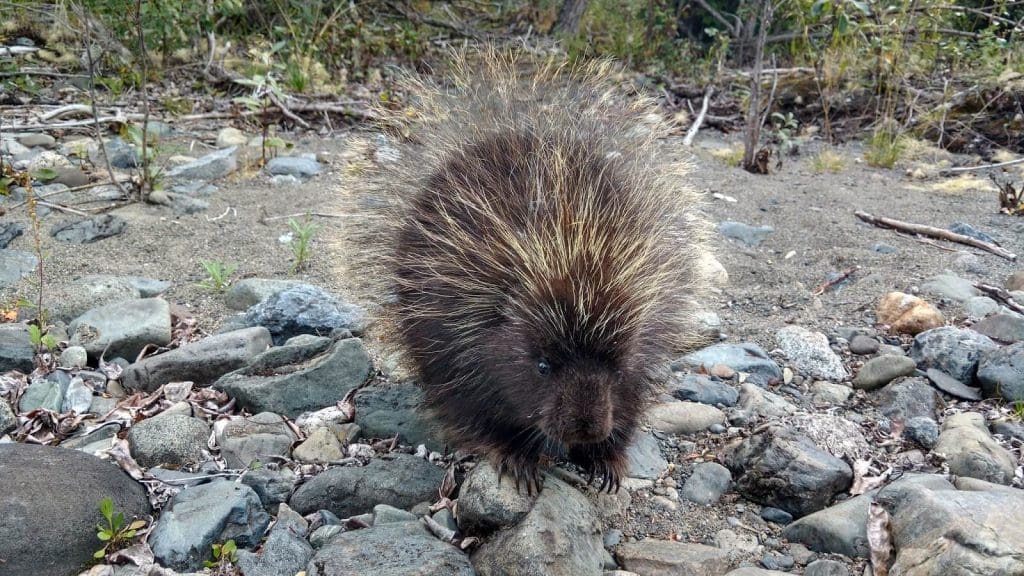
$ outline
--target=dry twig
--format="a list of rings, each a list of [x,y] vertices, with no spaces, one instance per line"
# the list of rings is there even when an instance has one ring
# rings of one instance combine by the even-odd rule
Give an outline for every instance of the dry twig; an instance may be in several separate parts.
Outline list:
[[[704,95],[700,112],[688,130],[684,138],[683,143],[686,146],[691,146],[694,139],[701,126],[703,123],[709,107],[710,99],[714,91],[713,85],[709,85],[706,90]]]
[[[890,228],[910,233],[919,234],[975,247],[992,253],[1012,261],[1017,259],[1017,255],[993,244],[947,230],[924,225],[904,222],[884,217],[877,217],[862,211],[855,211],[855,215],[862,220],[879,227]]]

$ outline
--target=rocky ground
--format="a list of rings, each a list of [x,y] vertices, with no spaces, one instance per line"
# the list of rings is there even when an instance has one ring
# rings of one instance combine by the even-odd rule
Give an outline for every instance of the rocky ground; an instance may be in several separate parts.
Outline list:
[[[157,125],[167,167],[155,204],[130,204],[102,214],[89,211],[118,198],[105,179],[94,143],[67,135],[3,134],[1,153],[19,169],[54,168],[34,191],[62,208],[39,205],[45,307],[54,323],[52,349],[33,345],[27,322],[37,313],[13,297],[37,298],[35,237],[20,188],[0,200],[0,286],[7,305],[0,335],[0,573],[16,575],[231,573],[226,563],[205,569],[215,546],[231,540],[239,547],[233,568],[247,575],[499,575],[825,575],[896,574],[1024,574],[1024,459],[1024,270],[1019,263],[961,245],[898,234],[858,221],[853,210],[956,230],[1024,254],[1024,219],[999,214],[994,188],[979,176],[939,176],[942,167],[975,161],[919,146],[894,171],[864,167],[857,144],[840,147],[838,173],[815,172],[816,140],[768,176],[756,176],[726,165],[736,143],[703,133],[694,155],[694,183],[708,195],[708,216],[719,223],[714,252],[723,266],[701,322],[719,342],[676,360],[671,382],[631,451],[630,478],[618,495],[598,495],[568,466],[552,468],[539,498],[518,494],[472,455],[449,451],[417,409],[419,391],[400,369],[374,313],[381,301],[348,264],[346,247],[323,241],[359,224],[360,215],[333,213],[331,201],[364,166],[391,151],[372,134],[295,138],[296,150],[257,171],[252,134]],[[142,518],[144,526],[97,561],[100,501],[107,496],[127,519]],[[319,213],[309,266],[294,275],[286,215]],[[202,259],[238,264],[225,292],[203,288]],[[136,158],[130,146],[115,138],[107,144],[115,169],[127,173]],[[685,153],[671,141],[665,153]]]

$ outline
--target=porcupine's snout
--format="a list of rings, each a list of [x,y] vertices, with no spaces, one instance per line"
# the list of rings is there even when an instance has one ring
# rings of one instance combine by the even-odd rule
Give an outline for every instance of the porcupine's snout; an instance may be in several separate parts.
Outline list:
[[[614,414],[612,396],[615,374],[589,373],[568,376],[558,389],[558,408],[554,411],[555,419],[554,425],[556,438],[567,445],[592,444],[604,441],[611,435],[614,423]]]

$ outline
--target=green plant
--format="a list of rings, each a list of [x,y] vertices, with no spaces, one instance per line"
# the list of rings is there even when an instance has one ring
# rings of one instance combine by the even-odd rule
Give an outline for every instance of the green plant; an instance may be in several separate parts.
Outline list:
[[[811,162],[812,170],[817,173],[822,173],[826,172],[837,173],[842,171],[844,167],[844,162],[842,156],[831,150],[822,150],[819,154],[812,158]]]
[[[237,561],[237,545],[233,539],[230,539],[223,544],[213,544],[212,547],[213,560],[204,560],[204,567],[216,569],[216,574],[233,573],[232,565]]]
[[[292,270],[293,274],[302,268],[310,256],[310,241],[320,226],[309,220],[308,214],[307,219],[301,224],[293,218],[289,218],[288,223],[294,235],[292,242],[292,247],[295,258]]]
[[[142,520],[135,520],[126,526],[123,513],[119,512],[115,514],[113,500],[108,496],[100,502],[100,511],[106,521],[106,526],[97,523],[97,538],[106,544],[94,553],[94,558],[101,559],[108,554],[124,547],[127,542],[136,536],[138,530],[145,526],[146,522]]]
[[[58,344],[56,338],[52,335],[47,333],[43,333],[39,326],[32,324],[28,327],[31,342],[34,348],[39,352],[44,346],[48,351],[52,352],[56,349]]]
[[[772,128],[771,139],[779,148],[780,153],[789,154],[795,153],[798,148],[798,144],[794,136],[794,134],[800,124],[791,111],[785,115],[779,112],[775,112],[771,114]]]
[[[866,163],[871,166],[886,168],[892,168],[903,152],[904,144],[901,131],[890,122],[888,126],[884,125],[876,128],[868,141],[864,156]]]
[[[154,130],[150,129],[145,130],[139,126],[132,124],[124,125],[122,133],[131,143],[140,149],[141,159],[141,166],[139,172],[139,192],[145,197],[144,191],[160,190],[163,184],[163,168],[156,165],[154,161],[159,153],[159,149],[156,145],[157,137]]]
[[[255,72],[248,78],[237,79],[237,83],[254,87],[251,95],[236,97],[234,101],[245,106],[251,111],[260,113],[262,130],[261,147],[261,166],[266,164],[269,128],[268,109],[274,101],[282,101],[285,97],[284,92],[280,89],[275,72],[283,70],[285,66],[273,60],[275,53],[284,47],[284,42],[279,42],[266,51],[255,51],[252,55],[260,64],[261,70]]]
[[[237,270],[237,264],[224,264],[219,261],[208,261],[204,260],[200,263],[209,277],[199,284],[199,286],[217,292],[223,292],[229,284],[228,278]]]
[[[1018,401],[1013,402],[1011,417],[1021,422],[1024,422],[1024,401]]]

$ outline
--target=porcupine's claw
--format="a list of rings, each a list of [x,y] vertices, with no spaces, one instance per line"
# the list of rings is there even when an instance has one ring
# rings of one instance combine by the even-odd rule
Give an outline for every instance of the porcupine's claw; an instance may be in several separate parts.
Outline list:
[[[499,486],[504,475],[510,476],[518,494],[525,487],[528,496],[538,495],[544,486],[540,470],[539,463],[530,461],[523,457],[508,456],[500,459],[497,465],[498,479]]]

